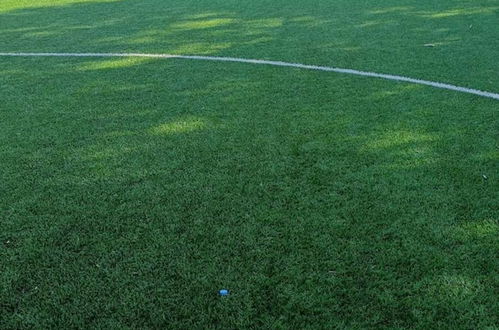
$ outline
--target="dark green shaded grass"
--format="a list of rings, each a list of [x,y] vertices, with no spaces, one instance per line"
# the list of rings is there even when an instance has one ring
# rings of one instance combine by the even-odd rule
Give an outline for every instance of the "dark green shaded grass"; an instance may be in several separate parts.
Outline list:
[[[177,61],[147,62],[134,67],[109,70],[81,71],[77,69],[106,61],[12,59],[10,65],[29,68],[1,76],[4,95],[2,130],[2,186],[3,296],[4,325],[71,326],[250,326],[417,326],[484,327],[497,322],[497,151],[493,101],[407,85],[295,70]],[[215,291],[225,286],[234,292],[227,300],[218,298]]]
[[[498,322],[499,126],[496,101],[458,93],[386,81],[293,69],[177,60],[0,58],[0,165],[0,328],[85,328],[251,328],[494,328]],[[66,18],[79,21],[77,14],[99,17],[97,8],[164,8],[160,3],[146,0],[144,7],[128,1],[112,3],[84,3],[48,8],[15,9],[0,15],[26,14],[25,26],[38,13],[65,11]],[[280,47],[253,46],[244,57],[262,57],[263,52],[280,54],[275,59],[312,62]],[[235,6],[234,2],[202,2],[203,10],[233,7],[251,17],[265,14],[255,5]],[[497,65],[480,61],[466,78],[479,88],[484,70],[497,70]],[[11,32],[1,32],[11,50],[28,50],[28,44]],[[30,50],[60,50],[63,40],[54,35]],[[88,46],[106,36],[111,30],[91,30]],[[170,51],[159,38],[142,51]],[[106,12],[109,17],[136,17],[133,11]],[[103,51],[123,51],[118,42],[99,49]],[[216,296],[221,287],[232,290],[228,298]],[[299,2],[291,2],[283,10],[295,11]],[[352,12],[364,12],[365,5],[352,5]],[[191,2],[174,9],[189,13]],[[458,68],[440,72],[452,78]],[[316,63],[328,64],[329,57],[321,56]],[[236,54],[212,50],[217,55]],[[121,22],[113,29],[128,28]],[[81,33],[70,32],[77,41]],[[301,6],[315,12],[315,6]],[[483,45],[492,53],[498,49]]]

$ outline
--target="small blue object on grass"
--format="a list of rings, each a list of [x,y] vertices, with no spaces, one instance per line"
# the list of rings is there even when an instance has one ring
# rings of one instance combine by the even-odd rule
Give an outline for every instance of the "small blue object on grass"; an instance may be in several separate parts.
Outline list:
[[[229,290],[224,289],[220,289],[222,290],[219,290],[219,295],[221,296],[225,296],[229,295]]]

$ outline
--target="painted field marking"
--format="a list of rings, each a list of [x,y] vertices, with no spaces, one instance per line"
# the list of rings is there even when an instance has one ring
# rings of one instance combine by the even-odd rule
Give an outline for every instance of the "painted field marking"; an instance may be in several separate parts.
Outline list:
[[[488,98],[499,100],[499,93],[495,93],[457,86],[450,84],[430,81],[389,74],[385,74],[348,69],[324,66],[309,65],[303,64],[278,61],[263,60],[227,57],[184,55],[162,54],[132,53],[20,53],[4,53],[0,52],[0,56],[5,57],[98,57],[134,57],[157,58],[168,58],[198,60],[226,62],[251,63],[250,64],[268,65],[284,67],[290,67],[302,69],[332,72],[384,79],[405,82],[422,85],[476,95]]]

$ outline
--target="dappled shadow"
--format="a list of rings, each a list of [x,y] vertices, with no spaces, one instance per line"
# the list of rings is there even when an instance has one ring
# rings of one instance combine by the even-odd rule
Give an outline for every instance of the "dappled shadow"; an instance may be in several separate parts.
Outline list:
[[[1,119],[0,124],[0,236],[2,264],[1,321],[13,325],[48,327],[77,326],[133,327],[195,324],[233,327],[232,320],[243,326],[273,324],[310,326],[310,320],[338,327],[398,327],[451,325],[481,328],[495,324],[492,289],[496,286],[498,163],[496,101],[424,87],[328,73],[230,63],[138,59],[0,58]],[[323,1],[305,8],[297,2],[190,1],[122,1],[72,1],[62,6],[17,6],[0,12],[0,51],[148,52],[249,57],[381,71],[450,82],[495,91],[498,87],[496,34],[492,27],[497,14],[493,1],[481,7],[463,2],[429,4],[422,2],[409,6]],[[224,285],[232,288],[237,298],[220,303],[209,292]]]
[[[173,1],[166,4],[155,0],[135,1],[134,0],[113,1],[69,2],[64,5],[48,6],[42,2],[31,3],[29,7],[13,6],[13,9],[0,11],[0,39],[2,51],[53,52],[140,52],[186,54],[204,54],[278,60],[311,64],[336,66],[364,70],[399,74],[424,79],[441,81],[486,90],[495,90],[499,84],[497,61],[499,48],[491,46],[497,43],[495,27],[498,10],[494,2],[482,0],[481,5],[464,1],[442,2],[431,4],[420,2],[404,6],[383,5],[377,2],[357,4],[341,1],[336,2],[320,1],[314,6],[298,6],[288,2],[240,4],[234,1],[197,2],[193,1]]]
[[[214,63],[123,59],[12,58],[0,73],[2,93],[0,132],[2,230],[1,241],[10,241],[1,253],[8,259],[2,305],[25,324],[56,325],[69,319],[66,313],[78,315],[84,325],[101,325],[113,317],[130,326],[185,324],[229,324],[242,313],[250,318],[238,321],[248,325],[286,317],[285,324],[305,324],[312,319],[324,324],[360,326],[410,326],[420,324],[490,325],[495,303],[487,292],[494,284],[496,236],[479,233],[497,228],[497,159],[496,132],[495,101],[417,86],[292,69]],[[223,305],[207,292],[224,284],[240,296]],[[53,320],[40,309],[25,311],[35,299],[62,318]],[[490,219],[490,226],[478,233],[484,219]],[[124,302],[118,305],[109,302],[110,295]],[[167,321],[156,315],[169,315]]]

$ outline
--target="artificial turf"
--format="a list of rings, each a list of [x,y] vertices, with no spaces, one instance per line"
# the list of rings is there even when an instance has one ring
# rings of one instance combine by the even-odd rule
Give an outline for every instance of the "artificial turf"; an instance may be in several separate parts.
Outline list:
[[[330,73],[236,63],[216,63],[174,59],[0,58],[0,328],[386,328],[497,329],[499,319],[499,101],[416,85]],[[251,0],[125,0],[119,1],[29,0],[0,1],[0,52],[123,52],[197,54],[278,60],[397,74],[499,92],[499,4],[496,0],[456,1]],[[230,289],[229,297],[217,296],[218,289]]]

